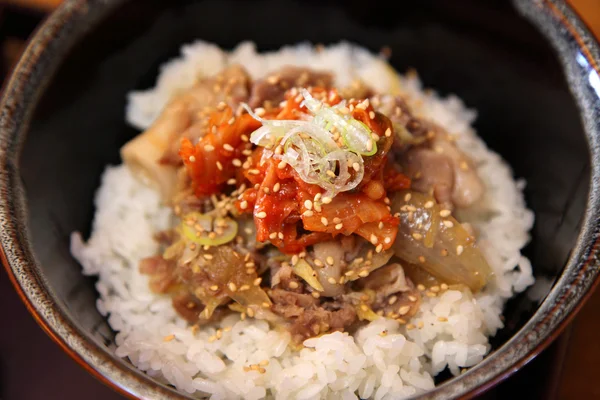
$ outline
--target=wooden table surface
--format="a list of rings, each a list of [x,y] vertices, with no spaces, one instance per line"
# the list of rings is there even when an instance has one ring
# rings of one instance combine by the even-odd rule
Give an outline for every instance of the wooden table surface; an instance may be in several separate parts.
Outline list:
[[[555,386],[559,389],[555,397],[559,399],[600,399],[600,385],[596,383],[597,375],[600,370],[600,342],[597,338],[600,327],[600,309],[600,291],[597,291],[583,308],[572,324],[567,333],[569,337],[566,346],[566,355],[559,384]],[[600,0],[567,0],[599,39],[600,37]],[[14,7],[30,10],[36,13],[45,13],[51,11],[60,4],[61,0],[0,0],[0,13],[4,7]],[[20,53],[25,42],[21,39],[4,38],[1,54],[5,64],[5,70],[9,69]],[[107,393],[102,387],[99,391],[86,397],[90,399],[106,399]],[[62,382],[45,382],[50,386],[60,387]],[[91,377],[86,377],[75,384],[87,384]],[[37,393],[41,396],[46,392],[42,388]],[[32,319],[29,323],[33,330],[34,323]],[[0,275],[1,284],[5,275]],[[61,351],[56,346],[56,355]],[[12,363],[8,367],[18,368]],[[22,363],[21,368],[29,368]],[[537,383],[531,382],[532,386]],[[49,396],[53,399],[58,397]],[[39,383],[44,382],[42,378]]]

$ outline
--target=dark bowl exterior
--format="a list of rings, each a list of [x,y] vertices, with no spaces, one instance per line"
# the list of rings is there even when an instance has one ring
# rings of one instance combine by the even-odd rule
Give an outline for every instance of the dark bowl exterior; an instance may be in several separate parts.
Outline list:
[[[442,2],[427,2],[405,9],[400,23],[377,1],[366,11],[363,2],[262,1],[256,26],[269,22],[278,37],[243,23],[222,28],[214,15],[229,15],[235,9],[241,22],[256,9],[256,5],[234,0],[195,2],[143,1],[105,0],[68,0],[39,28],[5,88],[0,107],[0,255],[12,282],[37,322],[69,355],[106,384],[135,399],[183,399],[188,397],[155,381],[112,354],[109,345],[115,334],[96,310],[93,280],[83,277],[68,250],[69,233],[74,230],[89,231],[93,210],[92,198],[104,165],[118,163],[118,148],[136,132],[123,123],[126,90],[152,85],[159,63],[174,55],[179,44],[201,37],[229,48],[242,39],[252,39],[264,50],[305,39],[325,43],[348,39],[375,50],[384,43],[393,48],[392,64],[401,71],[416,66],[426,85],[447,93],[456,93],[480,113],[476,127],[490,147],[505,157],[518,177],[527,179],[526,198],[537,215],[532,244],[525,251],[533,261],[537,280],[548,284],[541,300],[521,294],[507,304],[505,329],[492,339],[493,351],[484,361],[461,376],[443,381],[436,389],[418,398],[439,399],[475,396],[513,373],[546,347],[575,315],[598,281],[600,220],[600,52],[596,42],[576,16],[562,2],[551,0],[514,1],[514,12],[499,2],[461,2],[461,7]],[[313,24],[288,32],[289,21],[279,16],[292,14],[299,20],[313,17]],[[530,23],[541,31],[545,39],[534,30]]]

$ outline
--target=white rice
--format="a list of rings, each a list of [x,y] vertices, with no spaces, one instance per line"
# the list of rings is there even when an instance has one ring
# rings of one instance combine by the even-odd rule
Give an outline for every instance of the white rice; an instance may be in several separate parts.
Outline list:
[[[522,192],[525,182],[513,182],[511,170],[498,155],[488,149],[472,128],[475,112],[467,109],[456,96],[441,98],[431,91],[423,91],[418,78],[397,76],[384,61],[361,48],[348,43],[333,45],[320,52],[307,44],[283,48],[277,52],[258,55],[252,43],[242,43],[229,54],[211,44],[199,41],[183,47],[181,57],[163,66],[155,88],[129,94],[127,121],[140,129],[147,128],[174,94],[192,85],[198,77],[214,74],[230,63],[241,62],[254,79],[287,64],[304,65],[335,72],[338,85],[346,85],[359,76],[380,92],[404,93],[417,113],[439,123],[458,138],[457,143],[474,161],[487,189],[484,207],[461,216],[478,230],[480,245],[496,276],[483,292],[474,296],[467,292],[450,290],[435,298],[425,297],[421,309],[411,322],[418,327],[410,330],[394,321],[381,319],[362,328],[354,337],[341,333],[333,333],[305,341],[303,350],[296,352],[288,348],[290,336],[270,329],[266,322],[248,319],[243,321],[233,314],[216,327],[204,328],[194,334],[173,309],[169,297],[154,294],[149,290],[147,277],[140,274],[137,267],[141,258],[156,254],[158,247],[151,237],[154,232],[167,228],[172,222],[171,211],[160,204],[158,194],[133,178],[128,169],[122,165],[107,167],[97,196],[92,235],[86,244],[78,233],[72,234],[72,253],[81,262],[85,275],[98,275],[98,308],[116,332],[115,352],[160,381],[174,385],[179,390],[199,396],[209,394],[212,399],[260,398],[295,399],[386,399],[407,397],[434,388],[434,375],[447,368],[454,374],[481,361],[490,349],[488,338],[503,327],[501,317],[504,301],[534,283],[530,262],[519,251],[528,242],[534,214],[525,208]],[[243,366],[268,361],[264,375],[257,371],[244,372]],[[220,340],[209,340],[218,327],[225,330]],[[174,335],[175,340],[165,341],[167,335]],[[442,323],[438,317],[448,318]]]

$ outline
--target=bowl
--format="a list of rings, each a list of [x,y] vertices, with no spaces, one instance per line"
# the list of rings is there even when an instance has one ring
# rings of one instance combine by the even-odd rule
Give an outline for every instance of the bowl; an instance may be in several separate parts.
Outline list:
[[[302,1],[182,1],[66,0],[35,33],[4,90],[0,108],[0,188],[1,256],[11,281],[37,322],[72,358],[105,383],[132,398],[159,399],[183,399],[188,397],[136,370],[130,363],[114,355],[110,347],[115,334],[97,310],[94,280],[84,276],[69,251],[69,234],[74,231],[89,233],[94,210],[93,199],[104,165],[120,163],[118,148],[137,133],[123,122],[127,91],[152,86],[160,64],[176,54],[181,44],[200,38],[230,48],[245,39],[254,40],[262,50],[307,40],[316,43],[333,43],[345,38],[377,52],[384,44],[392,50],[391,63],[400,73],[415,67],[424,83],[444,94],[455,93],[479,113],[475,126],[487,144],[511,164],[515,176],[526,180],[525,199],[537,217],[526,253],[533,263],[537,284],[508,302],[504,315],[505,326],[491,341],[493,350],[481,363],[457,377],[440,376],[436,389],[423,395],[422,399],[468,398],[482,392],[518,370],[555,339],[580,308],[598,281],[600,218],[600,49],[584,25],[566,5],[556,0],[515,1],[512,5],[504,1],[412,2],[394,10],[385,2]]]

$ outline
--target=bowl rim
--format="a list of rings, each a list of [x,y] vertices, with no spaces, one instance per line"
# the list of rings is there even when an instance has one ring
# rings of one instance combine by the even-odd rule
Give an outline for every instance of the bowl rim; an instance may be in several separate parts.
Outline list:
[[[169,386],[158,383],[126,362],[115,357],[106,346],[88,337],[66,310],[57,305],[54,294],[43,276],[29,239],[25,198],[19,175],[18,160],[30,118],[41,96],[65,55],[81,37],[124,0],[65,0],[36,30],[6,84],[0,102],[0,227],[0,260],[19,296],[42,329],[75,361],[103,383],[130,398],[189,399]],[[600,48],[594,37],[572,9],[560,0],[513,0],[516,10],[539,28],[555,49],[583,120],[584,130],[588,140],[591,164],[590,190],[581,229],[572,253],[550,292],[531,318],[515,335],[467,373],[443,383],[418,398],[440,399],[449,397],[471,398],[482,393],[508,377],[525,365],[550,344],[564,329],[588,299],[600,280],[600,170],[600,108],[599,93],[594,95],[589,85],[576,86],[583,76],[572,68],[572,60],[562,46],[575,45],[587,63],[589,73],[600,74]]]

